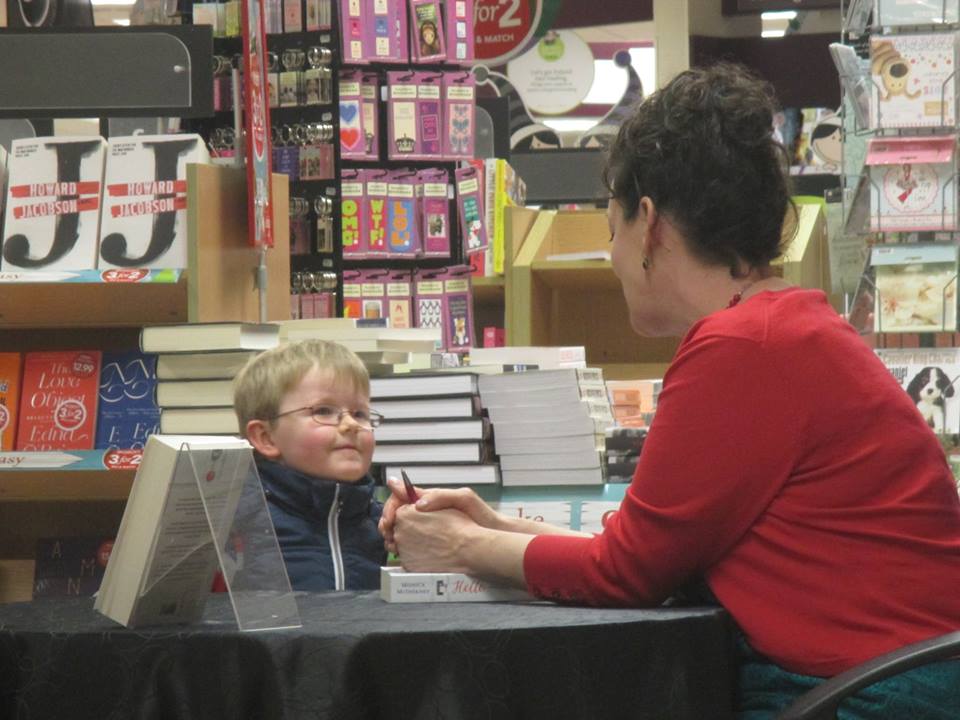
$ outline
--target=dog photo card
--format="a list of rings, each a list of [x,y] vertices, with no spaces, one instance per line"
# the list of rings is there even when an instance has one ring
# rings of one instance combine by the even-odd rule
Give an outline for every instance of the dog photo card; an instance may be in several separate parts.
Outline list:
[[[956,124],[956,33],[939,33],[935,34],[909,34],[873,37],[870,42],[871,77],[872,81],[871,128],[949,127]]]
[[[957,385],[960,378],[960,348],[944,348],[940,349],[879,349],[874,351],[908,394],[929,426],[939,434],[960,434],[960,389]]]
[[[956,330],[958,246],[951,243],[930,244],[878,245],[871,250],[871,265],[875,273],[874,332],[951,332]]]
[[[469,266],[455,266],[447,269],[443,279],[444,291],[443,305],[444,325],[444,347],[447,352],[469,352],[473,344],[474,325],[473,320],[472,303],[471,269]]]

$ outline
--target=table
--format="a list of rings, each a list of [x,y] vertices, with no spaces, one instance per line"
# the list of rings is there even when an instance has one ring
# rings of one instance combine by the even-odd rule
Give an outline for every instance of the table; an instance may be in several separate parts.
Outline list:
[[[126,630],[93,610],[91,598],[54,599],[0,606],[0,716],[6,720],[233,719],[267,720],[400,718],[413,720],[606,719],[622,718],[717,719],[732,717],[734,678],[733,625],[726,613],[718,608],[666,608],[650,610],[586,609],[542,603],[471,603],[387,604],[374,593],[296,593],[303,621],[302,629],[243,633],[236,630],[226,595],[212,595],[202,624],[174,629]]]

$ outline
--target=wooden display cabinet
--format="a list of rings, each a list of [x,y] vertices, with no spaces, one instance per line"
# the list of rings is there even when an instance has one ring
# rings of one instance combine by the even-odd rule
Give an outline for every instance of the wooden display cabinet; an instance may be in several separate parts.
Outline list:
[[[188,165],[188,267],[174,283],[66,283],[0,283],[0,348],[13,351],[79,349],[121,350],[138,348],[140,328],[145,325],[176,322],[259,321],[260,312],[259,292],[255,284],[260,252],[248,245],[245,170],[212,165]],[[14,469],[0,463],[0,603],[31,599],[34,549],[37,538],[116,534],[134,475],[134,469]],[[275,246],[266,253],[268,280],[266,309],[268,321],[289,317],[289,192],[287,175],[273,175],[273,218]]]
[[[506,285],[507,345],[585,345],[588,365],[603,368],[605,379],[627,379],[662,377],[679,344],[679,338],[644,338],[632,332],[620,284],[608,259],[580,260],[546,260],[552,254],[609,250],[610,234],[604,211],[540,211],[519,248]],[[787,247],[783,258],[774,264],[774,271],[798,286],[830,290],[825,219],[821,204],[799,204],[797,222],[788,222],[783,230]]]

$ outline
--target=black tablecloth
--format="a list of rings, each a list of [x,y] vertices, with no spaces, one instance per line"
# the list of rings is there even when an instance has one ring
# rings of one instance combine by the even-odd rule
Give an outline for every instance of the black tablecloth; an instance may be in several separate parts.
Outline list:
[[[731,717],[734,678],[731,623],[724,611],[713,609],[610,610],[561,607],[546,603],[388,604],[372,593],[296,594],[303,621],[302,629],[248,633],[237,632],[226,595],[211,596],[204,623],[174,630],[127,630],[95,612],[87,598],[41,601],[0,606],[0,717],[4,720],[222,719],[393,718],[434,720],[536,718],[633,718],[706,719]]]

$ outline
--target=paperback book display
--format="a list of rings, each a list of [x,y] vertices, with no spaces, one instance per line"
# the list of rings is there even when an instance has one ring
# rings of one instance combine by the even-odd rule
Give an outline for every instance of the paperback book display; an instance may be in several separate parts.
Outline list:
[[[223,574],[241,630],[299,626],[298,614],[255,467],[251,448],[245,440],[212,436],[176,436],[150,435],[138,469],[94,607],[103,614],[128,627],[191,623],[199,621],[217,569]]]

